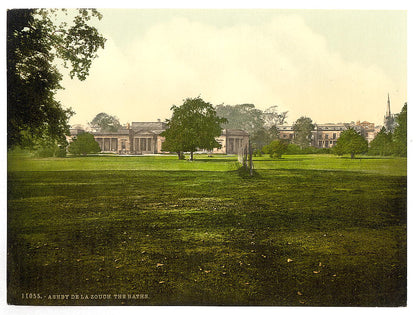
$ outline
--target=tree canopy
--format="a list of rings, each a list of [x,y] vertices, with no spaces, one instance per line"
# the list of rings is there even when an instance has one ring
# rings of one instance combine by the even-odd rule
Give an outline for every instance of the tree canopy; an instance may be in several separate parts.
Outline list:
[[[69,153],[76,155],[86,155],[92,153],[97,153],[101,151],[99,144],[95,140],[93,135],[89,133],[82,133],[77,136],[77,138],[72,142],[71,142],[68,148]]]
[[[241,129],[246,131],[251,134],[260,129],[264,127],[263,112],[260,110],[255,108],[255,105],[251,104],[241,104],[237,105],[217,105],[215,109],[219,117],[227,118],[227,123],[223,123],[222,127],[226,129]]]
[[[368,153],[371,155],[379,155],[384,156],[393,154],[393,140],[392,133],[387,131],[385,127],[382,127],[382,128],[377,134],[375,138],[370,142],[369,147]]]
[[[180,156],[182,152],[191,152],[191,161],[193,158],[193,153],[198,149],[204,149],[211,150],[215,148],[219,148],[222,146],[214,139],[221,135],[222,129],[220,125],[226,123],[226,119],[218,117],[214,108],[211,104],[206,102],[200,97],[190,98],[185,99],[183,105],[179,106],[172,106],[171,109],[173,111],[171,119],[166,121],[168,129],[164,131],[161,135],[165,137],[163,145],[163,150],[175,152]]]
[[[396,120],[396,127],[393,134],[393,139],[395,146],[395,153],[398,155],[402,156],[406,156],[407,154],[407,102],[406,102],[403,107],[400,113],[397,115]]]
[[[57,66],[60,60],[63,66],[69,68],[71,78],[76,77],[80,80],[85,80],[88,75],[92,60],[97,57],[97,50],[104,47],[105,40],[94,27],[87,25],[92,18],[101,19],[101,14],[93,9],[79,9],[73,18],[72,23],[60,22],[58,15],[68,11],[51,9],[15,9],[7,11],[7,104],[8,126],[8,149],[17,146],[29,146],[39,138],[49,138],[52,142],[65,143],[65,134],[69,133],[68,119],[75,113],[69,108],[64,108],[55,98],[56,91],[63,88],[60,83],[63,77]]]
[[[311,118],[305,116],[301,116],[303,117],[298,118],[293,125],[294,137],[293,142],[298,145],[303,149],[309,146],[310,146],[312,138],[312,132],[314,129],[314,125]]]
[[[94,118],[89,124],[93,127],[98,128],[102,131],[116,132],[120,129],[121,125],[117,117],[115,116],[110,115],[106,113],[102,112],[102,113],[97,114]]]
[[[270,154],[268,155],[272,158],[281,158],[282,155],[287,151],[288,147],[288,143],[284,141],[280,140],[274,140],[269,144],[263,147],[262,151],[265,153]]]
[[[251,137],[251,142],[254,148],[260,149],[265,145],[270,143],[274,139],[278,138],[278,132],[276,126],[286,123],[287,112],[278,112],[278,106],[272,106],[263,111],[264,110],[257,109],[254,104],[240,104],[238,105],[217,105],[215,108],[218,116],[226,118],[227,122],[222,125],[223,128],[230,129],[241,129],[247,131]]]
[[[352,160],[356,154],[365,153],[368,148],[368,143],[366,139],[355,130],[350,128],[345,130],[341,133],[339,138],[336,144],[333,148],[334,153],[338,155],[350,154]]]

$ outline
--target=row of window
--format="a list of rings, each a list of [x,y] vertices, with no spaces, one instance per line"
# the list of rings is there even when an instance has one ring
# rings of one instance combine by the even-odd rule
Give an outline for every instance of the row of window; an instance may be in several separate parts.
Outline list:
[[[320,141],[318,142],[318,146],[322,148],[323,147],[328,148],[336,145],[337,141],[333,141],[332,140],[328,141]]]
[[[95,138],[95,139],[99,144],[101,151],[105,151],[116,152],[118,151],[118,138]],[[152,146],[153,142],[151,138],[135,138],[134,141],[134,147],[133,151],[146,152],[152,152]],[[126,139],[122,139],[121,142],[121,150],[125,151],[127,149],[126,144]]]

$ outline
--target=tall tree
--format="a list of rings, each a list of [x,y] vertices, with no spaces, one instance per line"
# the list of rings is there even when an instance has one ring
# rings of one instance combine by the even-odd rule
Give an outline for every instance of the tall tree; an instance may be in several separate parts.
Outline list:
[[[277,106],[273,106],[263,111],[254,107],[256,106],[252,104],[241,104],[239,105],[217,105],[216,109],[218,116],[226,118],[228,122],[223,124],[223,128],[232,129],[242,129],[248,132],[251,137],[251,142],[254,148],[261,149],[264,145],[268,144],[273,140],[278,138],[278,131],[276,127],[278,125],[284,124],[286,122],[287,112],[279,112]]]
[[[38,138],[50,138],[51,142],[65,143],[65,134],[69,133],[68,119],[73,115],[73,110],[64,108],[55,98],[56,92],[63,87],[59,84],[63,78],[56,65],[60,60],[64,67],[70,67],[70,76],[83,80],[87,77],[93,59],[97,57],[96,53],[99,48],[104,48],[105,39],[98,33],[97,29],[88,25],[91,18],[101,19],[101,14],[93,9],[79,9],[74,16],[72,23],[58,22],[60,10],[48,9],[15,9],[7,11],[7,86],[8,148],[31,145]]]
[[[88,124],[93,127],[102,129],[100,130],[102,131],[117,132],[121,126],[119,119],[115,116],[110,115],[102,112],[96,115],[93,120]]]
[[[227,122],[223,124],[223,128],[230,129],[241,129],[246,131],[250,134],[254,134],[254,132],[264,127],[263,111],[255,108],[255,105],[251,104],[240,104],[238,105],[217,105],[215,109],[219,117],[227,118]]]
[[[214,108],[211,104],[204,101],[199,97],[195,98],[189,98],[185,99],[183,105],[179,106],[172,106],[173,113],[171,119],[167,121],[168,129],[164,131],[161,135],[165,137],[163,149],[168,151],[177,152],[180,159],[181,152],[191,152],[191,160],[193,160],[193,153],[198,149],[204,149],[211,150],[214,148],[219,148],[222,146],[214,139],[221,135],[221,124],[227,123],[226,119],[218,117]]]
[[[285,124],[286,122],[288,111],[283,112],[279,112],[277,107],[279,106],[275,105],[270,107],[263,111],[263,118],[265,127],[269,129],[274,127],[275,128],[277,127],[276,126]]]
[[[371,155],[379,155],[384,156],[393,154],[393,142],[392,133],[388,132],[387,131],[385,127],[383,126],[376,136],[371,142],[369,145],[369,148],[368,153]]]
[[[366,139],[356,131],[350,127],[349,129],[345,130],[341,133],[339,138],[336,144],[333,148],[334,153],[338,155],[346,154],[350,154],[352,160],[356,154],[365,153],[368,148],[368,143]]]
[[[397,115],[396,120],[396,124],[397,124],[393,134],[393,137],[395,149],[395,153],[401,156],[407,156],[407,102],[406,102],[403,107],[400,113]]]
[[[312,132],[314,129],[314,125],[311,118],[305,116],[301,116],[303,117],[298,118],[294,124],[293,123],[294,138],[293,142],[298,145],[303,149],[309,146],[310,146],[312,138]]]

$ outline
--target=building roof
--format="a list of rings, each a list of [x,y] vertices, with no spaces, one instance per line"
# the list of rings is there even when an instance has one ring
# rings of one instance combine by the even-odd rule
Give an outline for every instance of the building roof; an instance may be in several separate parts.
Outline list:
[[[122,129],[118,129],[120,130],[113,132],[115,131],[103,131],[93,132],[93,135],[97,136],[102,135],[102,136],[117,135],[129,135],[129,129],[124,129],[124,128]]]
[[[240,129],[223,129],[221,135],[234,136],[247,136],[250,134],[244,130]]]

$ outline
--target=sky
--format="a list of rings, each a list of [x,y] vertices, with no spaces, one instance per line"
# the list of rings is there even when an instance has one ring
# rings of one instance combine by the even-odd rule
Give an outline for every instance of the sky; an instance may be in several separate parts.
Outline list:
[[[85,125],[101,112],[116,116],[122,124],[134,121],[155,121],[170,118],[172,105],[181,105],[185,98],[198,96],[215,106],[219,104],[232,105],[250,103],[263,110],[276,104],[281,111],[288,111],[288,123],[292,123],[301,116],[309,116],[315,123],[366,121],[382,124],[389,93],[392,113],[398,113],[407,99],[407,49],[406,10],[298,10],[252,9],[98,9],[103,15],[103,20],[93,23],[107,40],[104,50],[98,51],[99,57],[93,61],[89,77],[84,81],[72,80],[66,76],[62,84],[66,89],[58,92],[57,97],[65,107],[71,107],[76,113],[69,123]]]

